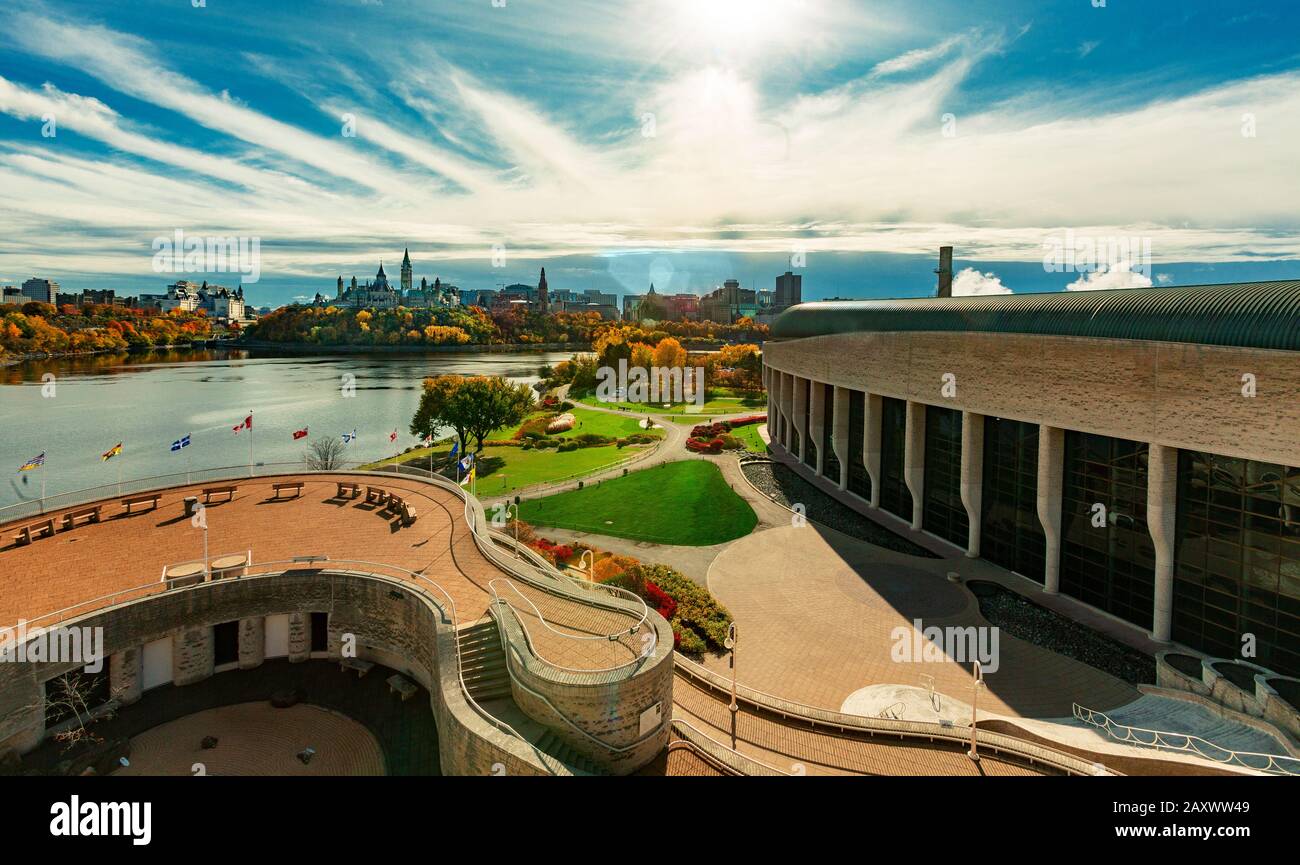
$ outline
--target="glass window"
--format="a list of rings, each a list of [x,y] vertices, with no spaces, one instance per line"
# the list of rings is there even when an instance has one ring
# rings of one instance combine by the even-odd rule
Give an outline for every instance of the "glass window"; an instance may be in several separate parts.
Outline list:
[[[912,498],[904,480],[904,460],[906,433],[906,401],[887,397],[882,399],[881,474],[880,507],[911,522],[912,516]]]
[[[1246,634],[1254,635],[1255,655],[1246,659],[1289,676],[1300,675],[1300,519],[1300,469],[1182,450],[1179,456],[1177,536],[1175,558],[1173,639],[1210,655],[1241,658]]]
[[[957,410],[927,405],[926,411],[923,527],[928,531],[964,548],[968,545],[968,516],[960,496],[962,436],[962,413]]]
[[[1045,581],[1045,539],[1037,512],[1037,474],[1039,425],[993,417],[985,417],[984,434],[981,556],[1040,583]]]
[[[823,471],[824,476],[836,483],[840,483],[841,473],[840,462],[835,452],[833,442],[835,424],[834,409],[835,386],[828,384],[817,385],[823,389],[824,411],[824,421],[822,441],[821,446],[824,454]]]
[[[1153,622],[1154,550],[1146,519],[1148,445],[1104,436],[1067,431],[1065,442],[1065,473],[1062,501],[1061,591],[1142,627],[1150,628]],[[1104,506],[1105,526],[1094,526],[1095,505]]]
[[[860,391],[852,390],[849,395],[849,450],[848,457],[849,467],[848,490],[869,501],[871,497],[871,482],[864,459],[866,394]]]

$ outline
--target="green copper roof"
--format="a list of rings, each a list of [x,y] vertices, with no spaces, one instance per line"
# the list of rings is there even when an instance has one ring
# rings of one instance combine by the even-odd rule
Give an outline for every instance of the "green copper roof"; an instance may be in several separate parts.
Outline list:
[[[1300,351],[1300,280],[1190,286],[936,298],[814,302],[797,305],[778,316],[771,328],[772,339],[787,339],[865,331],[919,331],[1013,333],[1159,341]]]

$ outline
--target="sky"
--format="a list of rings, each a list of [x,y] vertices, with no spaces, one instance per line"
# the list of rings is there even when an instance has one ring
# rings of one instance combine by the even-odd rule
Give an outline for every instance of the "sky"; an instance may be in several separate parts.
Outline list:
[[[244,285],[252,304],[273,306],[333,291],[335,277],[369,279],[382,259],[391,278],[409,246],[416,275],[474,289],[535,280],[543,265],[551,288],[706,292],[729,277],[766,290],[787,269],[803,274],[804,299],[932,294],[938,246],[955,247],[958,293],[1069,290],[1297,277],[1300,257],[1300,5],[1288,0],[590,0],[316,0],[312,2],[5,0],[5,26],[0,29],[0,285],[42,275],[73,289],[158,293],[178,277]],[[167,251],[179,232],[191,238],[236,237],[256,242],[257,259],[170,271]],[[1050,269],[1043,258],[1059,245],[1110,248],[1104,261]]]

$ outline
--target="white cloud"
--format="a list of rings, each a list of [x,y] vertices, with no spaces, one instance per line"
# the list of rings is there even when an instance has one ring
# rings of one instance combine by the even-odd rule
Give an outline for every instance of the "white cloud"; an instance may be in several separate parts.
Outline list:
[[[1078,291],[1152,287],[1152,280],[1141,272],[1133,271],[1131,262],[1120,262],[1108,268],[1103,268],[1083,274],[1074,282],[1066,286],[1066,291]]]
[[[1001,282],[1001,279],[992,273],[982,273],[973,268],[968,267],[960,271],[954,279],[952,289],[953,296],[971,296],[978,295],[1011,294],[1012,290]]]

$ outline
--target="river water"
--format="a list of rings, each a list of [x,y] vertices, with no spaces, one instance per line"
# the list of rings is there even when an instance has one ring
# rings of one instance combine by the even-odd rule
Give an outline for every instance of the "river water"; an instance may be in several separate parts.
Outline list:
[[[40,497],[42,479],[49,495],[116,483],[120,477],[132,479],[250,463],[250,431],[231,429],[252,412],[252,460],[256,463],[301,462],[307,445],[317,437],[358,433],[344,453],[348,461],[376,460],[417,442],[407,429],[418,404],[421,379],[427,376],[451,373],[501,375],[517,382],[535,383],[539,367],[568,358],[568,353],[496,352],[414,355],[288,355],[259,350],[214,349],[133,353],[44,360],[0,367],[0,506]],[[20,465],[44,452],[44,467],[20,473]],[[121,441],[122,454],[105,462],[100,455]],[[172,453],[170,445],[189,434],[190,447]],[[291,433],[307,427],[308,439],[295,441]],[[395,445],[388,440],[394,429],[399,434]]]

